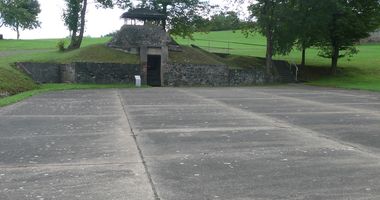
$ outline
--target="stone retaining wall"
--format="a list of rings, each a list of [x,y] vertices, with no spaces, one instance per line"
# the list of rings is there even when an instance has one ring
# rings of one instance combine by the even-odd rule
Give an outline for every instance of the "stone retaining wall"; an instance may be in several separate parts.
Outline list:
[[[116,83],[135,83],[134,76],[141,74],[141,70],[140,65],[134,64],[97,63],[84,63],[78,62],[76,63],[68,64],[36,63],[17,63],[17,67],[32,77],[37,83],[61,83],[65,82],[78,83],[97,83],[101,84]],[[164,79],[164,86],[234,86],[257,85],[268,83],[272,83],[275,78],[271,77],[266,77],[264,67],[259,67],[248,69],[230,69],[225,65],[210,65],[188,64],[175,64],[171,63],[165,68]]]
[[[16,63],[17,67],[23,71],[31,77],[35,81],[39,83],[62,83],[66,82],[77,83],[97,83],[101,84],[114,83],[134,83],[134,75],[140,74],[140,66],[135,64],[98,63],[88,63],[76,62],[78,63],[66,64],[40,63]]]
[[[235,86],[254,85],[260,85],[266,83],[265,73],[264,69],[256,67],[257,68],[251,69],[230,69],[229,72],[229,85],[231,86]]]
[[[228,67],[224,65],[207,65],[185,64],[168,64],[167,71],[164,75],[164,84],[167,86],[228,86]]]
[[[98,83],[102,84],[117,83],[134,83],[135,79],[134,78],[135,75],[140,75],[140,65],[125,64],[105,63],[74,63],[75,67],[75,79],[77,83]]]
[[[266,82],[265,72],[264,69],[259,67],[251,69],[230,69],[225,65],[205,65],[183,64],[169,64],[166,72],[164,76],[165,81],[164,82],[166,86],[235,86],[254,85],[267,83]]]
[[[29,62],[25,63],[17,63],[16,66],[27,74],[35,81],[39,83],[58,83],[62,82],[61,71],[62,64],[46,63],[34,63]]]

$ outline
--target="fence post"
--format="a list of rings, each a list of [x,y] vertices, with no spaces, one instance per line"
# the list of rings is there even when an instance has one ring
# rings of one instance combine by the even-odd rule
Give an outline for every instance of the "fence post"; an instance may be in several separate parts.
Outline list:
[[[227,54],[230,54],[230,41],[228,41],[228,43]]]

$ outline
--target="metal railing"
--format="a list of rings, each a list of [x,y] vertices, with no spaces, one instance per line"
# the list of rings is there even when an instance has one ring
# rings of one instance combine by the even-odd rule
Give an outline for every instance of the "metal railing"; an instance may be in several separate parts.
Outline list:
[[[186,41],[188,42],[184,42],[184,44],[191,45],[193,44],[201,48],[210,52],[217,53],[225,53],[229,54],[237,51],[240,52],[248,52],[256,50],[261,48],[265,48],[267,46],[263,44],[249,43],[248,43],[233,41],[212,40],[206,39],[200,39],[190,40],[190,39]]]
[[[296,82],[298,82],[299,67],[298,66],[295,61],[288,61],[289,65],[289,69],[292,73],[294,71],[292,70],[293,66],[295,70],[294,72],[295,72],[294,76],[296,77],[294,77]]]

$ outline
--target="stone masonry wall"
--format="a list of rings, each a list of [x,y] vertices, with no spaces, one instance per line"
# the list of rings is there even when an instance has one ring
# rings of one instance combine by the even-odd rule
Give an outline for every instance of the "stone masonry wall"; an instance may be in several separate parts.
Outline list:
[[[128,25],[124,25],[116,34],[108,45],[114,47],[128,50],[128,48],[147,47],[159,47],[166,46],[169,41],[171,40],[169,36],[161,27],[157,26],[150,26]]]
[[[266,82],[265,77],[265,71],[261,68],[255,67],[257,68],[251,69],[230,69],[229,72],[229,85],[232,86],[254,85],[264,84]]]
[[[204,65],[182,64],[169,64],[168,69],[164,76],[165,81],[164,82],[166,86],[237,86],[252,85],[263,84],[266,82],[264,69],[260,68],[248,69],[230,69],[224,65]]]
[[[82,83],[97,83],[101,84],[114,83],[134,83],[134,75],[140,75],[140,65],[126,64],[104,63],[81,63],[77,62],[79,63],[74,63],[65,65],[63,64],[41,63],[16,63],[17,67],[22,70],[27,74],[35,81],[39,83],[61,83],[65,82]]]
[[[185,64],[168,64],[167,71],[164,75],[164,84],[167,86],[228,86],[228,67],[224,65],[207,65]]]
[[[74,63],[75,67],[75,78],[77,83],[98,83],[102,84],[117,83],[134,83],[134,75],[140,75],[140,65],[126,64],[104,63]]]
[[[60,70],[62,66],[62,64],[47,63],[35,63],[28,62],[24,63],[18,63],[16,64],[17,68],[23,71],[27,74],[35,81],[38,83],[57,83],[62,82],[61,77]]]
[[[97,83],[101,84],[116,83],[134,83],[134,75],[141,75],[141,70],[140,65],[134,64],[97,63],[81,63],[79,62],[66,65],[59,64],[39,63],[17,63],[18,68],[31,76],[36,82],[43,83],[60,83],[64,82],[81,83]],[[164,86],[235,86],[256,85],[268,83],[265,74],[264,68],[257,67],[250,69],[230,69],[225,65],[210,65],[188,64],[175,64],[171,63],[165,68],[164,79]]]

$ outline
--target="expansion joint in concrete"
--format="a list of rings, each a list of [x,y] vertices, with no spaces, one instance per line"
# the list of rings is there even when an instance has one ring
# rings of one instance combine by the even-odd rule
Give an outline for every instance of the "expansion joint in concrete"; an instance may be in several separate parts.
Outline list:
[[[214,105],[219,106],[223,108],[232,112],[238,113],[245,116],[268,123],[278,128],[282,128],[290,130],[294,134],[296,134],[300,136],[312,138],[320,140],[322,142],[344,149],[350,150],[354,150],[358,153],[362,154],[363,156],[372,158],[380,161],[380,154],[375,153],[368,149],[363,147],[360,145],[342,141],[314,131],[310,129],[294,125],[282,120],[262,114],[256,113],[251,111],[247,111],[242,109],[231,106],[223,102],[213,99],[207,98],[197,94],[181,89],[177,90],[188,95],[202,100]],[[296,98],[289,98],[289,99],[302,101]],[[262,92],[256,92],[259,93],[269,95],[269,94]],[[309,103],[314,103],[313,101],[306,101]],[[360,109],[349,109],[356,111]],[[281,97],[281,96],[275,95]]]
[[[54,168],[71,167],[80,168],[85,167],[89,167],[108,166],[117,166],[124,165],[137,164],[142,162],[113,162],[111,163],[81,163],[61,164],[37,164],[17,165],[13,166],[15,165],[10,166],[6,165],[0,165],[0,169],[19,169],[36,168],[40,168],[38,169],[45,168],[43,169],[50,168]]]
[[[135,142],[135,144],[138,150],[139,154],[141,160],[148,178],[151,188],[153,192],[154,198],[156,200],[160,200],[160,199],[158,195],[157,190],[154,184],[152,177],[150,173],[141,148],[140,147],[137,140],[137,133],[136,135],[131,124],[126,105],[122,97],[121,96],[119,89],[117,94],[120,101],[121,106],[123,110],[124,114],[125,117],[131,132]]]

